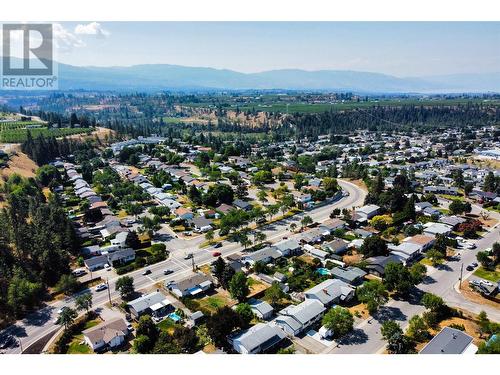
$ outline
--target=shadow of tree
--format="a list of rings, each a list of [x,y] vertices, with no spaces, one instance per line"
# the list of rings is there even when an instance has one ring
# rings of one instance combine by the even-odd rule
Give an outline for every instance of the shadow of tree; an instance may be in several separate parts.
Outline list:
[[[368,341],[368,336],[362,329],[356,328],[348,334],[341,338],[336,340],[339,345],[360,345]]]

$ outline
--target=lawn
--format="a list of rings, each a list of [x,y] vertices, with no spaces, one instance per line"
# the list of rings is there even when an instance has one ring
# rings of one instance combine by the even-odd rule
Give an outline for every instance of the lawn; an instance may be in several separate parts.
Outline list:
[[[166,318],[160,322],[157,326],[161,331],[165,332],[172,333],[175,326],[175,322],[171,319],[170,318]]]
[[[67,354],[88,354],[92,353],[92,352],[89,346],[85,344],[81,344],[82,341],[83,343],[83,334],[78,335],[74,336],[68,348]]]
[[[496,271],[485,270],[483,267],[479,267],[474,273],[474,275],[492,282],[496,282],[500,281],[500,271],[496,270]]]

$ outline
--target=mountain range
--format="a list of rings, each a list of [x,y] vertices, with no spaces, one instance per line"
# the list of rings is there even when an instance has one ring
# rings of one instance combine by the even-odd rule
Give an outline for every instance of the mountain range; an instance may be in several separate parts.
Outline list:
[[[168,90],[193,91],[222,90],[286,90],[349,91],[361,93],[447,93],[478,92],[500,92],[500,73],[455,74],[436,76],[414,77],[398,77],[379,73],[341,70],[326,70],[310,71],[295,69],[272,70],[256,73],[243,73],[232,70],[201,67],[192,67],[164,64],[152,64],[110,67],[76,66],[58,63],[59,89],[63,90],[78,89],[90,90],[145,91]]]

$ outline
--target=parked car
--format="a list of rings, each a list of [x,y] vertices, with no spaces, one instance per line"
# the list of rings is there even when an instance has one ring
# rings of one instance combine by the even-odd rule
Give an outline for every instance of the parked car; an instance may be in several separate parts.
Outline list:
[[[143,271],[141,275],[145,276],[151,274],[151,270],[149,269],[147,269]]]
[[[106,263],[104,266],[104,268],[106,271],[110,271],[111,269],[110,265]]]
[[[473,262],[471,265],[475,268],[479,265],[478,264],[477,262]]]
[[[131,322],[133,319],[130,313],[126,313],[125,316],[125,318],[127,322]]]
[[[127,323],[127,328],[129,332],[132,332],[134,329],[131,323]]]
[[[480,282],[476,279],[472,280],[468,283],[471,285],[475,286],[479,286],[480,284]]]
[[[221,242],[217,243],[212,247],[215,248],[219,248],[223,246]]]
[[[474,269],[475,268],[471,265],[468,265],[466,268],[467,271],[473,271]]]
[[[174,280],[170,280],[172,281],[167,281],[169,282],[165,283],[165,287],[168,289],[170,289],[170,288],[175,282]]]
[[[73,276],[78,277],[85,275],[87,272],[83,269],[77,269],[73,271],[72,272]]]
[[[170,269],[165,269],[163,272],[164,275],[168,275],[174,273],[174,271]]]
[[[106,286],[108,285],[104,283],[97,285],[95,289],[97,292],[105,290],[109,287]]]
[[[481,280],[478,282],[482,285],[485,285],[491,287],[493,286],[493,283],[490,282],[485,280]]]
[[[221,255],[221,253],[217,251],[212,253],[213,257],[217,257]]]

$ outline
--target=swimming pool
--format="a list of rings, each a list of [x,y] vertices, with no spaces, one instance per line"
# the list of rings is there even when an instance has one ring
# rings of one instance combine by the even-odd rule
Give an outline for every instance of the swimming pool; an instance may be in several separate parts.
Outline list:
[[[181,318],[177,313],[173,312],[174,313],[171,313],[167,315],[168,317],[169,318],[175,322],[177,322],[181,320]]]
[[[318,273],[323,276],[328,275],[330,275],[330,271],[326,268],[319,268],[315,271]]]

